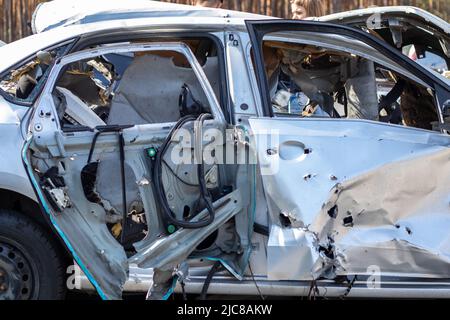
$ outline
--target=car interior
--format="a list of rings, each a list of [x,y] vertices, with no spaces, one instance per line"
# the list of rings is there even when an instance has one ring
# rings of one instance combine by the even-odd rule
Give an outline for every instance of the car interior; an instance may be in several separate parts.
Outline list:
[[[182,104],[186,108],[187,103],[196,103],[204,109],[208,109],[208,103],[199,83],[186,60],[180,53],[162,51],[160,52],[125,54],[111,54],[86,61],[77,62],[67,67],[64,73],[59,79],[54,94],[56,99],[60,98],[71,105],[64,116],[64,127],[69,128],[73,126],[84,125],[90,126],[85,117],[92,110],[100,119],[93,120],[95,124],[101,125],[124,124],[138,124],[176,122],[183,115]],[[215,93],[219,96],[220,72],[218,58],[215,53],[214,44],[211,40],[189,40],[185,42],[194,51]],[[77,116],[76,111],[86,109],[84,114]],[[107,44],[98,47],[106,47]],[[151,89],[151,95],[148,94]]]
[[[101,268],[93,271],[110,280],[112,287],[124,279],[127,261],[139,261],[148,268],[152,250],[179,230],[200,229],[211,224],[217,212],[229,210],[234,216],[208,234],[198,232],[197,240],[172,242],[187,251],[189,257],[212,261],[226,257],[229,270],[246,270],[252,244],[250,238],[253,231],[249,203],[256,193],[248,181],[256,181],[254,167],[214,164],[175,164],[170,156],[183,142],[174,138],[177,131],[184,128],[194,133],[213,117],[213,106],[189,58],[177,51],[164,49],[164,44],[183,44],[189,46],[224,110],[221,63],[216,44],[209,38],[167,38],[152,41],[147,39],[92,45],[87,50],[99,50],[114,46],[152,43],[161,46],[161,50],[101,54],[65,65],[59,74],[51,93],[63,137],[55,147],[41,143],[39,134],[29,152],[34,175],[60,223],[72,238],[83,239],[77,244],[85,258],[101,261],[111,272],[107,275]],[[439,119],[433,93],[419,80],[401,72],[395,62],[386,63],[372,52],[364,53],[360,44],[346,50],[320,43],[278,40],[280,35],[268,36],[263,43],[263,53],[274,116],[279,117],[361,119],[431,130]],[[3,81],[0,86],[15,98],[28,99],[49,73],[48,66],[58,54],[51,52],[40,56]],[[181,255],[163,265],[172,267],[187,258]],[[189,157],[194,158],[194,149],[188,149]],[[163,251],[168,256],[178,248]],[[236,193],[242,195],[243,201],[234,198]],[[199,140],[203,148],[209,143]],[[160,258],[153,255],[153,262]]]
[[[161,49],[162,51],[111,53],[68,64],[62,70],[53,89],[53,99],[59,118],[61,128],[69,137],[77,132],[98,131],[91,144],[82,149],[84,154],[89,152],[88,159],[80,155],[71,162],[77,165],[69,171],[67,162],[44,159],[35,152],[32,158],[41,186],[55,211],[65,214],[82,206],[98,205],[102,208],[104,223],[111,234],[130,257],[147,244],[166,232],[170,234],[176,231],[177,223],[169,223],[163,227],[157,225],[163,214],[151,211],[150,199],[165,208],[168,217],[186,228],[194,228],[211,223],[211,219],[192,222],[206,207],[213,218],[212,204],[236,189],[236,168],[225,171],[221,165],[175,164],[171,158],[172,150],[179,144],[172,136],[175,130],[184,127],[191,131],[194,120],[205,122],[211,112],[211,107],[203,89],[187,58],[179,52]],[[222,253],[236,252],[240,242],[232,219],[197,245],[194,255],[218,256]],[[220,73],[217,51],[212,41],[189,40],[185,42],[194,53],[217,96],[220,97]],[[133,139],[125,141],[126,155],[120,142],[106,147],[101,139],[109,133],[101,131],[113,128],[128,128],[133,126],[140,126],[149,132]],[[152,125],[157,125],[161,128],[171,128],[176,123],[162,144],[151,132]],[[143,192],[152,179],[157,184],[151,195],[145,199]],[[146,178],[142,178],[137,171],[143,165]],[[106,48],[111,44],[103,44],[89,49]],[[78,194],[81,186],[83,197]],[[165,42],[157,42],[163,46]]]
[[[412,80],[404,75],[381,63],[359,55],[355,52],[345,51],[318,45],[295,43],[290,43],[267,39],[264,43],[263,51],[267,77],[269,81],[270,93],[274,115],[279,116],[320,117],[345,119],[362,119],[432,130],[434,125],[439,119],[433,94],[425,86]]]

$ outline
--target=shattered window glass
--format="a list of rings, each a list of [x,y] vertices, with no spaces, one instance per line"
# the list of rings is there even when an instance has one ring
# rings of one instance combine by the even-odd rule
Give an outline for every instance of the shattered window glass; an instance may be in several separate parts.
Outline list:
[[[54,62],[65,50],[67,46],[62,47],[47,51],[40,51],[35,54],[33,58],[28,61],[21,66],[10,71],[0,80],[0,89],[7,95],[19,103],[30,103],[34,101],[45,84],[47,77]]]

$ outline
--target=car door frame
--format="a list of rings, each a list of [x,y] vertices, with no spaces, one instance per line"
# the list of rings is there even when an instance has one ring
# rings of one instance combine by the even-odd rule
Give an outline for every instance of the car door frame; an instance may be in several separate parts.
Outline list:
[[[34,106],[29,121],[29,134],[22,150],[22,159],[39,203],[49,220],[53,229],[63,241],[65,245],[77,263],[103,299],[107,299],[112,296],[105,292],[80,257],[73,242],[69,239],[53,217],[52,210],[32,172],[33,169],[27,155],[28,149],[35,134],[53,143],[54,157],[62,156],[64,147],[57,134],[66,134],[58,120],[57,111],[52,98],[52,93],[64,67],[73,62],[91,58],[110,53],[166,51],[174,51],[183,54],[189,62],[203,90],[210,105],[213,119],[207,122],[211,125],[222,128],[226,127],[226,121],[216,96],[203,70],[192,51],[186,44],[179,42],[170,43],[166,42],[158,43],[121,44],[75,52],[58,59],[53,66],[46,83]],[[163,130],[168,132],[175,123],[162,123],[151,126],[142,130],[161,133]],[[87,131],[94,134],[95,128],[80,127],[70,131],[70,136],[76,138],[78,134],[86,135]],[[131,129],[141,127],[138,125],[133,125]]]
[[[435,91],[435,97],[437,101],[439,121],[443,124],[444,120],[443,111],[445,107],[445,103],[450,99],[450,89],[448,83],[423,67],[396,50],[383,41],[370,34],[352,27],[337,24],[312,21],[286,20],[277,20],[247,20],[246,24],[252,45],[256,71],[256,75],[262,101],[264,116],[274,117],[270,102],[270,93],[269,86],[265,72],[262,48],[263,39],[266,34],[274,32],[286,31],[293,32],[297,31],[302,32],[312,32],[332,34],[349,37],[364,42],[390,59],[397,62],[403,68],[420,79]]]
[[[265,70],[262,49],[263,38],[266,34],[274,32],[312,32],[332,34],[349,37],[363,42],[371,46],[391,60],[395,61],[408,72],[422,81],[435,91],[435,96],[440,107],[445,107],[440,102],[447,101],[450,93],[446,82],[389,46],[384,42],[367,33],[350,27],[326,23],[306,21],[276,20],[269,21],[246,21],[252,44],[256,72],[265,118],[261,119],[250,119],[252,129],[256,135],[267,135],[268,133],[259,130],[263,128],[272,128],[279,132],[283,132],[289,126],[301,128],[306,132],[311,131],[311,136],[321,132],[320,126],[324,125],[324,136],[327,136],[328,127],[334,123],[342,125],[341,120],[346,123],[353,122],[360,127],[364,126],[386,128],[390,131],[395,130],[399,132],[408,132],[419,135],[432,136],[447,142],[448,136],[432,131],[380,123],[368,120],[352,119],[345,120],[335,119],[305,119],[275,118],[271,106],[270,92]],[[284,266],[289,265],[294,269],[299,266],[290,264],[289,259],[283,264],[279,263],[282,258],[282,251],[288,247],[295,247],[299,243],[294,241],[284,248],[282,244],[277,247],[277,242],[271,243],[274,260],[277,264],[269,262],[270,252],[268,258],[268,266],[283,265],[283,268],[274,269],[273,275],[282,274],[283,277],[290,272]],[[265,181],[266,198],[271,198],[267,194],[271,191],[273,198],[281,194],[274,186],[287,189],[295,184],[285,184],[292,181],[278,179],[273,177]],[[263,144],[258,151],[258,156],[260,163],[265,163],[264,159],[282,152],[280,145],[263,145],[267,140],[262,139]],[[275,212],[272,217],[271,232],[277,231],[281,234],[280,238],[286,239],[292,230],[300,230],[294,227],[286,231],[276,225]],[[290,137],[283,140],[302,139],[303,135],[296,135],[291,132],[284,135]],[[281,204],[286,206],[291,205],[290,200],[295,201],[293,196]],[[314,179],[315,173],[303,176],[304,180]],[[442,110],[438,109],[440,119],[442,122]],[[304,222],[308,230],[310,221]],[[294,167],[289,169],[294,177]],[[302,243],[299,248],[309,247]],[[302,162],[298,159],[293,159],[292,162]],[[330,175],[331,180],[339,178]],[[313,123],[318,125],[311,130]],[[278,210],[282,206],[273,206]],[[267,150],[271,150],[275,153],[270,154]],[[339,132],[342,136],[347,137],[344,133]],[[381,142],[384,137],[378,137]],[[292,252],[287,256],[294,256]],[[275,280],[289,280],[283,278]],[[360,134],[365,131],[359,130]],[[302,176],[301,170],[298,175]],[[308,144],[304,143],[303,148]],[[322,203],[323,199],[318,199]],[[277,238],[276,234],[272,238]],[[306,124],[305,128],[301,127]]]

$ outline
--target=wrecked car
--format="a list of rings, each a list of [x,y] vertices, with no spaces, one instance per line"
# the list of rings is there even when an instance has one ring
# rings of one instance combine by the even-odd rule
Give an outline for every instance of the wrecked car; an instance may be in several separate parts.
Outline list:
[[[328,17],[335,22],[281,20],[252,14],[136,0],[131,8],[118,1],[103,3],[53,1],[38,6],[33,22],[34,35],[0,48],[0,123],[4,145],[0,150],[0,299],[55,299],[64,297],[66,268],[76,263],[75,290],[94,290],[104,299],[121,299],[124,292],[147,292],[147,299],[167,299],[173,292],[268,296],[383,297],[450,297],[450,247],[447,230],[450,226],[450,82],[445,77],[404,54],[413,46],[416,54],[436,54],[448,71],[449,25],[416,8],[398,9],[396,14],[380,11],[376,26],[369,29],[363,20]],[[407,22],[421,20],[423,26]]]

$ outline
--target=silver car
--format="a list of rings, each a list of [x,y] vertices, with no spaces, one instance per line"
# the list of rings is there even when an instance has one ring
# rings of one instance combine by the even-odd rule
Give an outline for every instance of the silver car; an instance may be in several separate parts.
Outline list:
[[[408,7],[374,8],[304,21],[283,20],[237,12],[144,1],[120,1],[96,2],[80,0],[75,2],[55,1],[40,4],[33,17],[34,36],[0,47],[0,131],[4,145],[0,150],[0,299],[62,299],[66,290],[94,290],[104,299],[121,299],[124,292],[147,292],[147,299],[166,299],[174,292],[226,295],[360,297],[450,297],[450,82],[441,74],[450,64],[450,25],[420,9]],[[439,71],[416,61],[431,55],[439,61]]]

